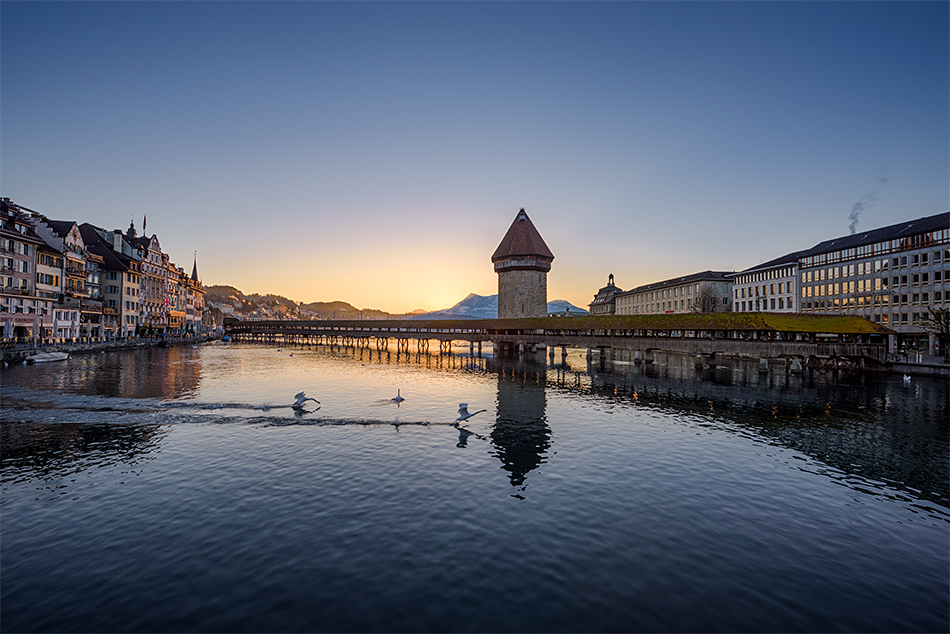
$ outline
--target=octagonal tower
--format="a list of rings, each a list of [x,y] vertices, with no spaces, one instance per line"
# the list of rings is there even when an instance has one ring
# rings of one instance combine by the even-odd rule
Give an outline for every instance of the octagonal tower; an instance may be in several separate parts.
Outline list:
[[[498,318],[544,317],[547,315],[547,287],[546,276],[551,267],[554,256],[522,207],[492,257],[494,268],[499,277],[498,296]]]

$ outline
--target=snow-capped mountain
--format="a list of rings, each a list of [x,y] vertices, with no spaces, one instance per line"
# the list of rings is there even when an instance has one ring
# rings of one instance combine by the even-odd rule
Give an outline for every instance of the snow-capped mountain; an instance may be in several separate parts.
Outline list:
[[[417,318],[433,319],[446,318],[495,319],[498,314],[498,295],[482,296],[472,293],[453,306],[449,308],[418,315]],[[553,313],[562,314],[569,309],[570,313],[578,315],[588,314],[588,311],[577,307],[564,300],[553,300],[547,304],[549,314]]]

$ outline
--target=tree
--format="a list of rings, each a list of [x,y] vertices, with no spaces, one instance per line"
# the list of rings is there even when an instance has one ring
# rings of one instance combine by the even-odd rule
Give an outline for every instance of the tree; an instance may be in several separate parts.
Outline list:
[[[701,285],[699,290],[693,300],[693,311],[699,313],[707,313],[718,312],[720,307],[720,298],[710,286],[706,285]]]
[[[923,322],[922,326],[925,331],[935,336],[945,361],[950,363],[950,308],[935,308],[930,305],[928,316]]]

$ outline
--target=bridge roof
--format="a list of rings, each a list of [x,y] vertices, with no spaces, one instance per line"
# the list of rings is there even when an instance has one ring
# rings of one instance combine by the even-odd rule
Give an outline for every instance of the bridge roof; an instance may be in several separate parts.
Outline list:
[[[859,316],[788,313],[752,313],[686,313],[678,314],[605,316],[568,318],[564,320],[592,320],[588,328],[640,330],[689,330],[712,331],[764,331],[798,333],[864,334],[888,334],[894,331]]]
[[[492,256],[492,262],[514,256],[535,256],[552,260],[554,256],[533,224],[523,208],[521,209],[496,250]]]
[[[304,322],[309,325],[329,328],[340,327],[362,329],[419,329],[504,330],[581,330],[726,331],[847,334],[894,334],[892,330],[858,316],[786,313],[684,313],[655,315],[616,315],[506,319],[374,320],[322,321]],[[289,327],[298,322],[286,321],[268,322],[241,322],[242,325]]]
[[[785,313],[754,313],[694,313],[647,315],[621,315],[558,317],[540,319],[494,320],[493,328],[600,329],[621,330],[686,330],[709,331],[763,331],[797,333],[861,334],[888,334],[894,331],[861,317],[832,315]],[[521,322],[520,326],[516,323],[501,325],[505,322]],[[525,322],[537,322],[536,326]]]

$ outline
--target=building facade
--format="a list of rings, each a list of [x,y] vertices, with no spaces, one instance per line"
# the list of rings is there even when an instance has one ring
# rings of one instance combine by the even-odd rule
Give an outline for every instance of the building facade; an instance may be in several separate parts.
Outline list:
[[[87,223],[54,220],[2,197],[0,204],[2,231],[0,238],[0,326],[17,338],[112,339],[162,333],[177,334],[204,332],[204,292],[195,267],[191,279],[162,252],[157,237],[137,237],[133,223],[125,233],[117,229],[112,231]],[[176,331],[168,327],[175,308],[179,317]]]
[[[857,314],[898,332],[897,345],[904,349],[935,353],[935,337],[925,331],[931,310],[950,307],[950,279],[950,212],[939,214],[822,242],[800,255],[798,263],[800,305],[803,313]]]
[[[614,284],[614,274],[609,274],[607,285],[599,289],[593,300],[589,305],[589,315],[609,315],[616,314],[616,296],[624,291]]]
[[[733,312],[780,312],[789,313],[798,312],[798,257],[802,252],[795,252],[736,273],[733,277]]]
[[[26,214],[19,210],[9,199],[3,198],[0,202],[0,326],[11,331],[11,337],[41,337],[44,325],[53,319],[53,299],[46,297],[37,297],[35,281],[39,248],[45,244],[35,232]]]
[[[683,313],[688,312],[730,312],[732,308],[732,272],[705,271],[703,272],[644,285],[616,295],[616,314],[622,315]]]
[[[547,274],[551,267],[554,256],[527,215],[524,209],[521,209],[491,258],[498,277],[498,318],[547,317]]]

